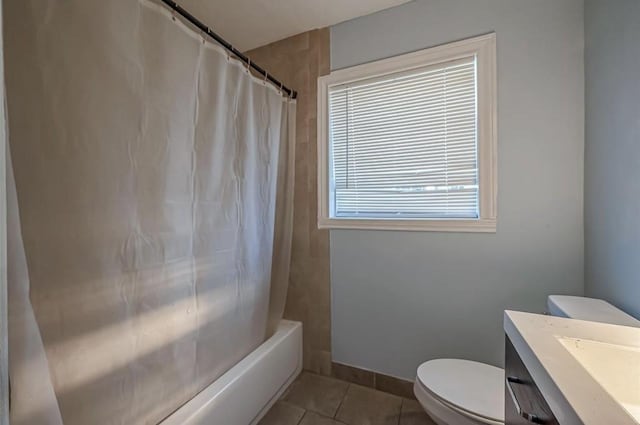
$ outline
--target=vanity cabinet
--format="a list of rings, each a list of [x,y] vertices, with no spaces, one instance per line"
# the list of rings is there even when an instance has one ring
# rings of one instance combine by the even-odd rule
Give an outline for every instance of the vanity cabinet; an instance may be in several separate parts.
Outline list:
[[[506,425],[529,425],[534,424],[555,425],[559,424],[523,362],[518,354],[509,338],[506,336],[505,363],[505,421]]]

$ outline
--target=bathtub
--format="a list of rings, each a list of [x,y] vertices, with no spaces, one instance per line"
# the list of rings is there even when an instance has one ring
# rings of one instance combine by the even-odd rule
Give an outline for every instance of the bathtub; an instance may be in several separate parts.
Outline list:
[[[259,421],[301,371],[302,365],[302,323],[283,320],[274,335],[192,399],[159,424],[162,425],[254,425]]]

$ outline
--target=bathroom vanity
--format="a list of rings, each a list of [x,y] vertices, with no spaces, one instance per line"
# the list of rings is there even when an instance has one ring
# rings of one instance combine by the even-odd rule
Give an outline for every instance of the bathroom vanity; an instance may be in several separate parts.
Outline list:
[[[510,425],[538,424],[581,425],[640,425],[640,328],[599,323],[519,312],[505,311],[504,326],[506,335],[505,388],[505,424]]]
[[[505,353],[505,422],[509,425],[531,424],[532,423],[554,425],[559,424],[540,390],[515,349],[510,339],[506,336]]]

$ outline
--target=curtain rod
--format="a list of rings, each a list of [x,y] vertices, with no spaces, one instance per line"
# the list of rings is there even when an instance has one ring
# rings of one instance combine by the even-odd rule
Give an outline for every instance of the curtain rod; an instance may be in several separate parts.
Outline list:
[[[262,76],[276,86],[293,99],[297,99],[297,92],[285,86],[278,80],[268,74],[268,72],[250,60],[250,58],[245,55],[216,33],[190,13],[174,1],[170,0],[161,0],[164,4],[180,15],[189,22],[202,31],[248,66],[252,68],[255,72]]]

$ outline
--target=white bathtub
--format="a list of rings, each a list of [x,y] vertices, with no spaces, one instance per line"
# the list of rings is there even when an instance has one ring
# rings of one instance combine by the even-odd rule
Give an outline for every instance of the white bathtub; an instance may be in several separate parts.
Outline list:
[[[252,425],[257,423],[275,402],[286,388],[300,373],[302,366],[302,323],[282,320],[275,334],[223,375],[175,412],[163,421],[159,425]]]

